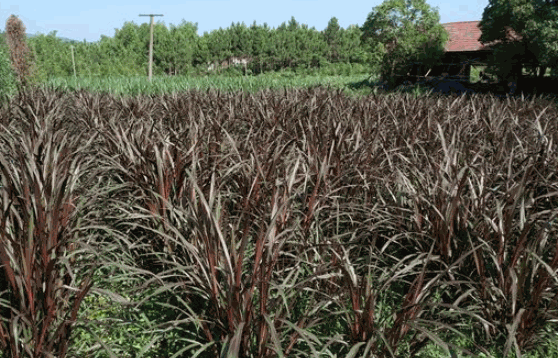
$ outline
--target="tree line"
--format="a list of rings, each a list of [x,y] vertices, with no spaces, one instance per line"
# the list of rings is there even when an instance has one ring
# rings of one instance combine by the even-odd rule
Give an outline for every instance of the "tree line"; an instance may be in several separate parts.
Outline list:
[[[289,68],[295,70],[319,69],[332,64],[354,65],[367,71],[371,65],[377,64],[378,57],[362,39],[362,30],[356,25],[344,29],[339,24],[337,18],[333,17],[322,32],[292,19],[275,28],[254,23],[249,26],[243,23],[233,23],[228,27],[198,35],[198,27],[195,23],[184,21],[177,25],[172,24],[168,26],[161,22],[154,24],[154,66],[153,70],[155,75],[182,75],[209,72],[208,68],[220,69],[223,62],[233,57],[248,59],[249,64],[241,70],[255,74]],[[39,76],[44,77],[72,76],[73,72],[71,53],[73,47],[76,71],[79,76],[136,75],[145,75],[147,67],[149,42],[149,23],[137,24],[133,22],[125,22],[121,29],[116,29],[113,37],[103,36],[96,42],[67,41],[56,36],[56,32],[52,32],[47,35],[39,34],[28,38],[28,44],[34,57]],[[6,46],[6,41],[2,38],[0,46]]]
[[[289,69],[299,72],[325,71],[332,69],[353,72],[379,73],[385,82],[405,76],[414,63],[433,64],[440,63],[448,35],[441,23],[437,9],[430,7],[425,0],[385,0],[382,4],[373,8],[362,26],[341,27],[334,16],[322,32],[296,21],[294,17],[275,28],[255,23],[249,26],[243,23],[233,23],[228,27],[198,35],[197,23],[183,21],[178,25],[166,25],[160,21],[154,27],[154,75],[180,75],[203,74],[214,71],[250,74]],[[519,74],[527,67],[542,77],[549,68],[554,76],[558,76],[558,7],[557,2],[545,0],[524,0],[512,2],[505,0],[490,0],[480,23],[483,43],[492,45],[494,50],[487,69],[503,81]],[[36,81],[62,76],[71,76],[74,72],[71,53],[74,52],[76,72],[78,76],[127,76],[146,75],[147,69],[150,25],[127,22],[120,29],[116,29],[113,37],[103,36],[96,42],[67,41],[57,37],[55,32],[33,36],[28,39],[29,51],[34,67],[31,77]],[[6,67],[9,42],[2,33],[0,39],[0,74],[10,71]],[[233,58],[246,61],[244,66],[232,68],[228,65]],[[24,28],[22,24],[17,30],[12,30],[12,38],[18,38]],[[12,48],[18,48],[19,40],[11,40]],[[516,34],[510,38],[510,27]]]

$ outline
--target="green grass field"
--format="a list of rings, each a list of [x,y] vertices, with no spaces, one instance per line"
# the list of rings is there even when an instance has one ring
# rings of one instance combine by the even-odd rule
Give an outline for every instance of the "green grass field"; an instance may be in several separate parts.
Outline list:
[[[71,77],[51,79],[45,83],[46,87],[71,91],[82,90],[98,93],[109,93],[115,95],[155,95],[181,92],[193,89],[198,90],[242,91],[255,92],[268,89],[281,89],[304,88],[319,86],[324,86],[339,89],[343,89],[364,94],[370,93],[372,88],[363,84],[369,80],[371,76],[362,74],[333,76],[313,75],[297,75],[291,72],[284,73],[274,73],[255,76],[230,76],[218,75],[183,77],[154,77],[152,83],[145,77],[100,77],[79,78],[75,79]]]

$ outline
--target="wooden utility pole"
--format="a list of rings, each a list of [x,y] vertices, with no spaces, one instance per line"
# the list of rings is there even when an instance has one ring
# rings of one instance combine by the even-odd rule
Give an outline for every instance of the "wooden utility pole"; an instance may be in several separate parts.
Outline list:
[[[74,46],[72,45],[70,45],[72,61],[73,67],[74,78],[77,82],[76,68],[75,64],[74,51]]]
[[[152,74],[153,54],[153,37],[154,21],[154,17],[157,16],[164,16],[161,14],[141,14],[138,16],[149,16],[150,18],[150,38],[149,55],[149,59],[148,76],[150,83],[152,80]]]

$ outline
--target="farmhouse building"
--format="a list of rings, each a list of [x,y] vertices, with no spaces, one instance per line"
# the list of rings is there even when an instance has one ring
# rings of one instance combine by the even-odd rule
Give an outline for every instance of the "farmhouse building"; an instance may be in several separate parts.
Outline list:
[[[216,61],[208,64],[207,70],[210,71],[227,68],[233,66],[244,66],[244,72],[248,71],[247,70],[247,65],[253,61],[253,58],[249,56],[232,56],[220,63]]]
[[[442,24],[448,33],[449,37],[445,45],[445,52],[439,64],[429,68],[421,64],[415,65],[409,74],[412,77],[416,80],[420,77],[433,77],[446,76],[453,80],[462,81],[470,81],[471,66],[485,66],[492,51],[490,44],[481,44],[480,39],[482,33],[479,27],[480,21],[465,21],[463,22],[455,22]],[[511,41],[520,40],[520,38],[513,30],[509,29],[508,34]]]

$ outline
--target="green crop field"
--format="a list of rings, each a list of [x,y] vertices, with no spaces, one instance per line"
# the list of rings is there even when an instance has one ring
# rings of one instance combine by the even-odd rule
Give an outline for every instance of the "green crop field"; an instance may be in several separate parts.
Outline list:
[[[232,91],[245,91],[253,93],[258,91],[270,89],[282,89],[305,88],[319,86],[327,86],[338,89],[358,90],[360,85],[361,93],[366,94],[371,92],[372,88],[361,85],[370,79],[370,75],[361,74],[349,75],[297,75],[291,71],[281,73],[269,73],[256,76],[230,76],[216,75],[187,77],[183,76],[174,76],[154,77],[151,83],[145,76],[139,77],[96,77],[75,79],[71,77],[56,78],[46,82],[45,86],[49,88],[74,91],[79,89],[97,93],[108,93],[116,95],[158,95],[176,93],[191,90],[205,91],[209,90]]]

